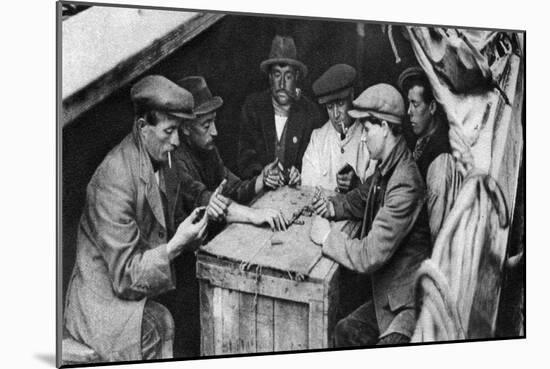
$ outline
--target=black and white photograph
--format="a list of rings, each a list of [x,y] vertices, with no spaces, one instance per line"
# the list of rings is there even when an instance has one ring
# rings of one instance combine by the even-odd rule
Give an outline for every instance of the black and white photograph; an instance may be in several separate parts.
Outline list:
[[[57,51],[57,184],[56,365],[64,367],[217,358],[220,366],[229,358],[312,352],[313,356],[335,351],[384,351],[389,357],[397,346],[413,350],[435,343],[470,345],[478,341],[526,341],[526,29],[511,27],[479,27],[381,20],[359,13],[353,19],[196,9],[139,5],[62,1],[56,3]]]

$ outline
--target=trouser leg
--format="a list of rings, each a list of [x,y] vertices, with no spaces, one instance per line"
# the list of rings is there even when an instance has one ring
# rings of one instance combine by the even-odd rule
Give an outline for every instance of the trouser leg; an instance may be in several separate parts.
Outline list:
[[[405,344],[410,342],[410,337],[407,336],[399,333],[390,333],[382,338],[378,341],[377,345],[390,345]]]
[[[143,315],[141,337],[142,358],[145,360],[168,358],[172,357],[172,350],[174,330],[174,326],[171,314],[164,306],[154,301],[148,300],[145,305]]]
[[[335,347],[343,347],[362,346],[373,345],[377,343],[379,332],[373,301],[368,301],[362,305],[345,318],[339,321],[335,328]]]

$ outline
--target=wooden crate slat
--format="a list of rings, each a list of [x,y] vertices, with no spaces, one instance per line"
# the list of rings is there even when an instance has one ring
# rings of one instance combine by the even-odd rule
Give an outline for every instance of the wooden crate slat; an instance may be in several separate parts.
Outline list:
[[[274,349],[274,301],[273,299],[261,296],[257,296],[256,301],[257,302],[256,309],[256,348],[257,352],[272,352]]]
[[[257,300],[255,300],[254,295],[246,293],[239,293],[240,302],[239,321],[239,333],[240,341],[239,352],[247,353],[256,352],[256,335],[257,327],[256,304]]]
[[[324,306],[325,304],[321,301],[310,301],[309,306],[309,325],[308,329],[309,333],[308,346],[309,349],[320,349],[326,346],[325,342],[326,342],[325,334],[326,330],[326,321],[324,311]]]
[[[274,300],[274,351],[304,350],[308,349],[309,316],[309,310],[307,305],[289,301]]]
[[[239,313],[240,303],[239,292],[233,291],[234,290],[223,289],[222,292],[222,334],[221,334],[223,342],[222,347],[222,353],[236,353],[240,352],[239,337]]]
[[[206,282],[200,280],[200,303],[201,311],[200,315],[201,335],[201,354],[208,356],[215,354],[214,343],[215,332],[214,330],[213,307],[213,287]]]
[[[223,289],[218,287],[213,287],[213,308],[214,338],[214,342],[215,354],[219,354],[223,352],[223,338],[222,334],[223,330],[223,317],[222,313],[223,301],[222,295]]]

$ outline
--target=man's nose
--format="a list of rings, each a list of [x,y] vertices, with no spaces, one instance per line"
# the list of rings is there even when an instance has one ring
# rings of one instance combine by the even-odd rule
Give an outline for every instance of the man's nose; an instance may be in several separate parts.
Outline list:
[[[210,126],[210,135],[214,137],[217,136],[218,133],[216,128],[215,123],[212,123]]]
[[[412,114],[412,104],[409,104],[407,111],[408,115],[411,116]]]
[[[284,78],[281,77],[279,80],[278,86],[279,84],[279,89],[284,89],[285,87],[285,82]]]
[[[338,108],[339,107],[334,106],[333,109],[333,115],[335,118],[339,118],[340,116],[340,112]]]
[[[172,135],[171,138],[170,142],[173,146],[177,146],[176,147],[180,145],[179,136],[178,132],[179,131],[175,130]]]

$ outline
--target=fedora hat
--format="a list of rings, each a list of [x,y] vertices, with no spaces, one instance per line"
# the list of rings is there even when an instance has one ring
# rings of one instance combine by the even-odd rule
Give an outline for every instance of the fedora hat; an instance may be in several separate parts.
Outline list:
[[[289,36],[284,36],[276,35],[272,42],[269,58],[261,62],[260,67],[264,73],[269,73],[269,67],[274,64],[287,64],[298,68],[302,76],[306,76],[308,71],[307,67],[297,59],[297,50],[293,38]]]
[[[214,111],[223,105],[223,99],[218,96],[213,96],[203,76],[189,76],[180,80],[178,84],[192,94],[194,101],[193,113],[196,115],[202,115]]]

